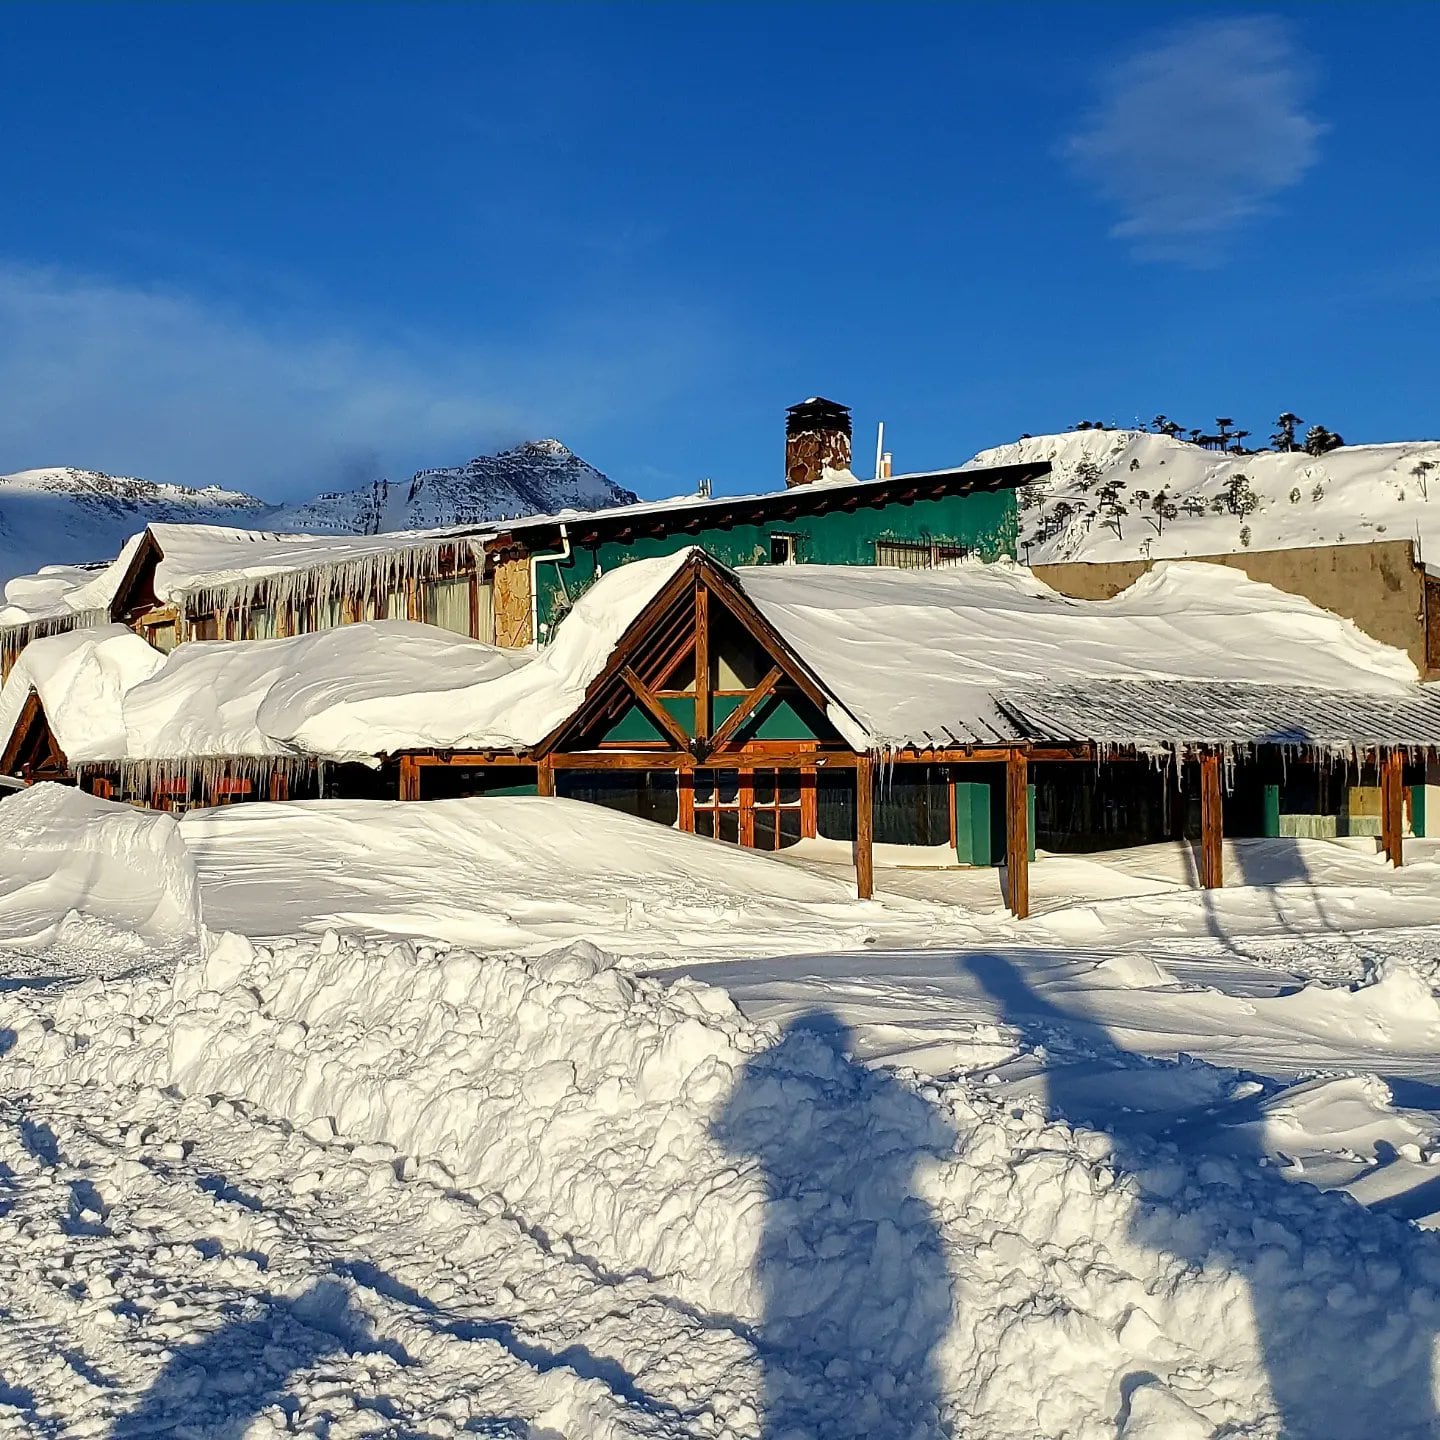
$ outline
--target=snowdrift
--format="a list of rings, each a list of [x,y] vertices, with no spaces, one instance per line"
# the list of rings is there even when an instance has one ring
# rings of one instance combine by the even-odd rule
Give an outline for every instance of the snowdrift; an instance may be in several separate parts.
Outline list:
[[[201,932],[199,895],[194,866],[174,818],[163,813],[145,812],[100,800],[68,787],[44,783],[0,802],[0,944],[41,947],[88,929],[111,943],[128,939],[130,946],[172,955],[196,948]]]
[[[844,1057],[848,1036],[831,1015],[814,1011],[781,1032],[745,1021],[721,990],[626,977],[587,943],[528,960],[327,938],[257,948],[231,938],[166,982],[76,987],[47,1006],[0,994],[0,1025],[12,1032],[6,1083],[176,1087],[183,1095],[225,1097],[334,1142],[330,1162],[296,1186],[317,1193],[416,1175],[506,1217],[580,1270],[647,1293],[658,1314],[686,1316],[688,1340],[655,1355],[642,1309],[586,1353],[649,1417],[635,1434],[872,1437],[1129,1437],[1434,1435],[1431,1357],[1440,1313],[1440,1241],[1251,1166],[1052,1123],[1039,1101],[999,1100],[965,1081],[926,1081],[862,1069]]]

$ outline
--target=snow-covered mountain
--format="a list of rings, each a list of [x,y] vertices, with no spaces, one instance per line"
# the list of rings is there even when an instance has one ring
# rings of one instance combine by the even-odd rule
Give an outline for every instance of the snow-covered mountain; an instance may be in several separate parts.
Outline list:
[[[406,482],[380,481],[353,491],[323,494],[300,505],[275,505],[248,494],[212,487],[197,489],[70,468],[37,469],[0,477],[0,581],[50,565],[70,565],[107,560],[116,555],[127,537],[152,522],[217,524],[269,530],[372,533],[481,521],[568,508],[595,509],[636,499],[555,439],[529,441],[495,455],[481,456],[460,467],[422,471]]]
[[[237,526],[262,525],[269,507],[253,496],[216,487],[199,489],[58,466],[0,476],[0,581],[51,564],[78,564],[107,560],[117,554],[127,537],[151,522],[224,524]]]
[[[266,520],[268,528],[309,533],[379,533],[553,512],[562,509],[591,510],[634,501],[639,497],[621,488],[554,438],[525,442],[498,454],[479,456],[462,466],[422,470],[406,482],[378,481],[361,489],[323,494],[303,504],[275,509]]]
[[[1025,439],[980,452],[965,468],[1048,459],[1054,467],[1050,478],[1021,492],[1020,558],[1033,564],[1192,556],[1376,540],[1415,539],[1423,555],[1440,564],[1440,442],[1421,441],[1345,446],[1315,458],[1304,451],[1233,456],[1165,436],[1130,430],[1087,430]]]

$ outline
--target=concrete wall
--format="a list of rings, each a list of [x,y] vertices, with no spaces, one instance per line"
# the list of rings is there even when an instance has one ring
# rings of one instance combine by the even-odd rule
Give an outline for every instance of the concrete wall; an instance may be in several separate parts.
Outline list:
[[[1349,619],[1374,638],[1407,651],[1423,674],[1426,670],[1424,573],[1415,563],[1412,541],[1399,540],[1226,554],[1188,556],[1182,558],[1238,568],[1254,579],[1306,598],[1329,611]],[[1058,563],[1034,566],[1035,575],[1063,594],[1088,599],[1107,599],[1121,592],[1159,561],[1135,561]]]

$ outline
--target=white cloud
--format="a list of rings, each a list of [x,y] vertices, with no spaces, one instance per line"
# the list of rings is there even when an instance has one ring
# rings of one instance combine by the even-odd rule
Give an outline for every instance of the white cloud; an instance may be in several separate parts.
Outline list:
[[[276,498],[295,498],[323,488],[359,484],[379,473],[399,477],[426,463],[457,463],[498,444],[549,433],[564,439],[629,410],[653,406],[714,362],[710,329],[695,316],[658,306],[639,322],[631,311],[570,315],[536,329],[537,339],[523,344],[454,346],[421,337],[390,345],[316,326],[258,322],[182,292],[126,286],[49,269],[0,262],[0,471],[66,463],[193,485],[218,484]]]
[[[1074,169],[1123,213],[1111,234],[1129,240],[1142,255],[1201,263],[1218,258],[1224,236],[1266,209],[1274,196],[1298,182],[1316,160],[1322,126],[1307,111],[1313,71],[1284,24],[1270,16],[1199,21],[1167,32],[1159,42],[1121,62],[1103,79],[1101,100],[1064,149]]]

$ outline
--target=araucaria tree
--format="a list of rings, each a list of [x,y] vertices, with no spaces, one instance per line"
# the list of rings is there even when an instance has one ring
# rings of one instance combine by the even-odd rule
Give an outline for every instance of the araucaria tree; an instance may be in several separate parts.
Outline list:
[[[1244,518],[1259,508],[1260,501],[1251,484],[1248,476],[1237,471],[1224,485],[1221,498],[1224,508],[1237,517]]]
[[[1318,457],[1344,444],[1343,437],[1321,425],[1315,424],[1306,432],[1304,448],[1308,454]]]
[[[1272,444],[1277,451],[1292,452],[1297,448],[1295,438],[1297,427],[1304,423],[1302,419],[1293,413],[1288,411],[1281,414],[1276,421],[1276,431],[1270,438]]]

